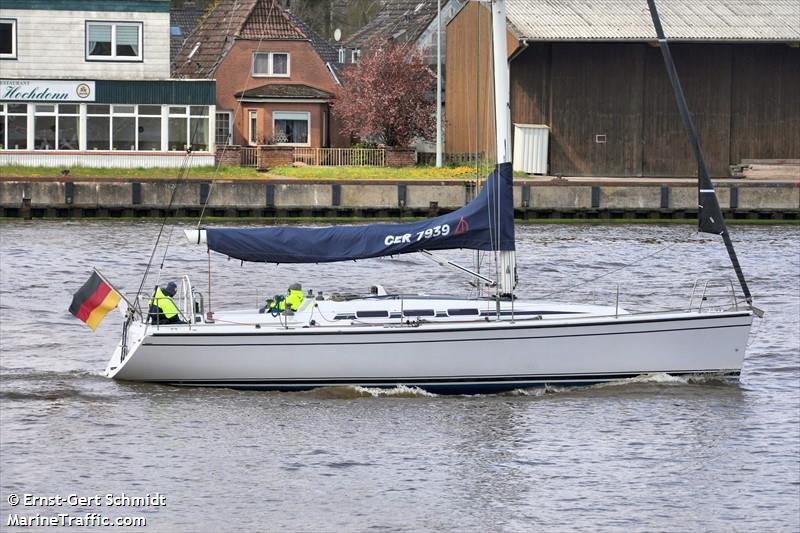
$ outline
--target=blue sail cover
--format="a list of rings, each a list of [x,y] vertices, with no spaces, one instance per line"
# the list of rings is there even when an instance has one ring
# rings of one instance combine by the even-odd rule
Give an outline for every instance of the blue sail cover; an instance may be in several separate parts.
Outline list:
[[[207,228],[207,242],[210,249],[236,259],[253,262],[302,263],[333,262],[387,256],[420,251],[464,248],[479,250],[514,250],[513,184],[511,163],[502,163],[488,178],[486,184],[475,199],[463,207],[451,213],[423,221],[399,224],[379,224],[314,228],[292,227],[246,228]]]

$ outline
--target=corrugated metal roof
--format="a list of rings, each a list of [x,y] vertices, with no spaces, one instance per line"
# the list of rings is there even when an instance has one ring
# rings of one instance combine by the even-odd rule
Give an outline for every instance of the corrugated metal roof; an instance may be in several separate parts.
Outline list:
[[[518,38],[539,41],[644,41],[657,39],[655,33],[646,0],[507,0],[507,15],[512,31]],[[667,38],[677,41],[800,41],[800,0],[657,0],[656,4]]]

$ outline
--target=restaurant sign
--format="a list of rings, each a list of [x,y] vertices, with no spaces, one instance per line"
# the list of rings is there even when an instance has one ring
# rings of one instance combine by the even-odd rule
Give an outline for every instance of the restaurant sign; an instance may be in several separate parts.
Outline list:
[[[49,102],[70,101],[95,101],[95,81],[67,80],[12,80],[0,79],[0,100],[19,101],[45,101]]]

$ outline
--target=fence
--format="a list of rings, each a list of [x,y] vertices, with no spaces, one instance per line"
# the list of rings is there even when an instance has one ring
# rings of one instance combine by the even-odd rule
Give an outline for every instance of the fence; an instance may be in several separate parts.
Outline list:
[[[447,165],[474,166],[477,161],[483,162],[485,157],[484,152],[480,152],[476,153],[447,153],[443,154],[443,163]],[[436,154],[432,152],[418,152],[417,157],[418,163],[422,165],[434,165],[436,160]]]
[[[247,167],[259,167],[259,157],[260,149],[257,147],[241,147],[241,161],[240,166]]]
[[[347,148],[307,148],[295,147],[294,152],[294,162],[302,163],[314,166],[385,166],[385,149],[379,149]]]

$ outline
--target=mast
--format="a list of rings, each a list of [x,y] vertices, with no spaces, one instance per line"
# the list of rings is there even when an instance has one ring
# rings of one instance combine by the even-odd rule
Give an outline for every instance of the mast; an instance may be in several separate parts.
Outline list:
[[[496,159],[498,167],[503,163],[511,164],[510,143],[510,105],[509,72],[506,34],[507,30],[505,0],[495,0],[492,5],[492,23],[495,107],[495,120],[497,144],[496,151]],[[500,250],[498,254],[498,290],[500,294],[512,294],[516,283],[516,258],[514,250],[506,251]]]
[[[442,152],[443,147],[442,132],[442,75],[441,48],[442,44],[441,25],[441,0],[438,0],[437,5],[437,84],[436,115],[436,167],[442,167],[443,163]]]
[[[698,167],[698,229],[702,232],[721,235],[746,300],[752,309],[756,310],[752,305],[752,297],[729,235],[713,184],[710,179],[701,149],[698,136],[690,114],[685,98],[655,4],[655,0],[647,0],[649,9],[653,22],[669,79],[673,88],[681,117],[687,132]]]

